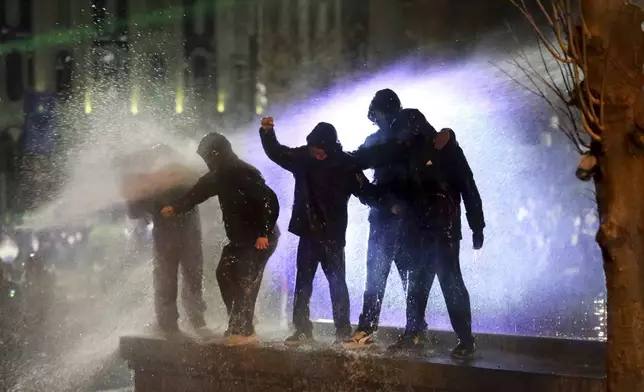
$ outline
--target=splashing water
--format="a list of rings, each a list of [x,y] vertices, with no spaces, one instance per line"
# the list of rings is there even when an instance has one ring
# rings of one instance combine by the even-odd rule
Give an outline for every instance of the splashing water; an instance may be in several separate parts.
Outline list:
[[[467,223],[464,227],[461,264],[472,301],[475,331],[589,337],[577,325],[588,310],[581,304],[602,293],[600,260],[594,248],[575,246],[571,242],[581,229],[576,218],[594,206],[582,196],[585,189],[574,180],[575,157],[561,139],[550,148],[524,141],[548,130],[551,115],[538,100],[520,91],[501,73],[481,58],[473,59],[428,70],[411,66],[395,68],[362,81],[338,87],[297,106],[273,111],[279,139],[286,145],[300,145],[316,123],[323,120],[334,124],[347,151],[355,148],[375,129],[366,118],[366,108],[376,90],[389,87],[397,91],[405,107],[418,107],[436,128],[453,127],[472,167],[482,195],[488,225],[484,250],[474,260]],[[148,253],[135,253],[121,242],[107,248],[113,273],[92,300],[75,304],[45,332],[52,353],[44,358],[30,358],[19,371],[16,391],[43,390],[78,390],[87,385],[114,356],[119,336],[141,330],[142,326],[153,319],[151,296],[151,264]],[[35,212],[25,225],[35,229],[71,224],[120,203],[119,181],[111,163],[118,155],[160,142],[175,146],[190,167],[204,172],[206,168],[195,153],[197,138],[208,129],[179,136],[159,108],[153,120],[112,112],[93,114],[82,135],[76,139],[68,163],[70,177],[58,199]],[[286,234],[267,268],[258,305],[259,320],[284,328],[294,283],[297,238]],[[233,129],[217,129],[227,134],[239,155],[258,167],[281,199],[280,227],[285,228],[291,213],[293,182],[292,177],[265,158],[256,131],[259,122]],[[347,277],[351,298],[352,321],[356,322],[362,306],[368,225],[366,208],[352,199],[347,237]],[[205,256],[205,287],[211,325],[225,321],[213,274],[224,237],[216,201],[209,201],[201,208]],[[402,288],[397,276],[391,274],[383,307],[382,324],[400,326],[405,317]],[[328,287],[322,274],[317,274],[311,314],[317,319],[331,319]],[[449,326],[442,298],[434,288],[428,309],[430,325],[445,328]]]

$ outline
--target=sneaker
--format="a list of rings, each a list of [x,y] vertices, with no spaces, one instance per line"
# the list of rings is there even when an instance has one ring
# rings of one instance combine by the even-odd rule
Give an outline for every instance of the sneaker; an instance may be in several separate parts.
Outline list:
[[[458,344],[451,350],[451,356],[458,359],[469,359],[473,357],[476,351],[476,346],[473,339],[467,341],[463,340],[459,340]]]
[[[426,339],[424,333],[405,333],[401,335],[393,345],[389,346],[389,350],[394,350],[417,349],[421,349],[425,347]]]
[[[357,349],[371,347],[374,343],[374,338],[373,333],[368,332],[359,330],[356,330],[352,336],[345,340],[343,344],[344,348],[349,349]]]
[[[313,342],[313,339],[312,334],[308,334],[303,332],[298,332],[297,330],[294,334],[287,338],[284,342],[287,345],[291,346],[304,345],[309,344]]]
[[[259,343],[259,341],[256,335],[253,334],[248,336],[238,335],[229,335],[224,343],[225,345],[230,346],[244,346],[255,345]]]

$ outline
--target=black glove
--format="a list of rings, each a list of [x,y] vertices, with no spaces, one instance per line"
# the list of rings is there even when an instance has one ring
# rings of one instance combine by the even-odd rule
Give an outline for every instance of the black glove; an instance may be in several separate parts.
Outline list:
[[[483,245],[484,241],[484,236],[483,231],[474,231],[472,236],[473,246],[474,249],[477,250],[481,249]]]

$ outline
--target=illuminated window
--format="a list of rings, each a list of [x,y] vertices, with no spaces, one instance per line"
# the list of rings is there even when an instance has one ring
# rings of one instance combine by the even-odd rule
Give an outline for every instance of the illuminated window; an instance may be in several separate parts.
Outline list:
[[[5,66],[6,90],[8,98],[12,101],[17,101],[22,98],[24,91],[23,79],[22,56],[19,52],[12,52],[5,57]]]

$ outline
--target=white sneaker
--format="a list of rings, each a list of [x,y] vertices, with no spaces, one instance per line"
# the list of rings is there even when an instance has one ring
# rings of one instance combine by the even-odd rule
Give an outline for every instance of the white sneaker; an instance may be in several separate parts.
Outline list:
[[[258,337],[254,334],[249,336],[235,335],[230,335],[225,339],[224,344],[228,346],[244,346],[255,345],[259,343]]]
[[[373,333],[368,333],[364,331],[357,330],[352,336],[343,343],[343,347],[347,349],[358,349],[370,347],[374,344],[374,340]]]

